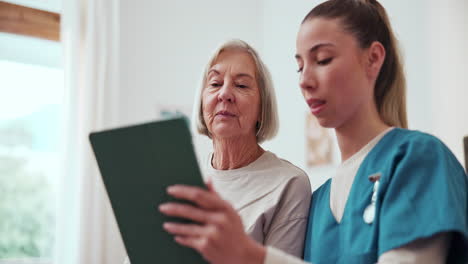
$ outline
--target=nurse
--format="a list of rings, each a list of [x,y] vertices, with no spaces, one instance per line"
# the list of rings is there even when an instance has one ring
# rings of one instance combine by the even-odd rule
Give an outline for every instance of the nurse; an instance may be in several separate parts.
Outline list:
[[[304,19],[298,32],[296,58],[298,66],[300,88],[307,104],[322,126],[335,129],[341,153],[342,162],[334,176],[313,193],[304,252],[304,261],[316,263],[466,263],[468,248],[468,181],[465,172],[454,156],[440,140],[422,132],[407,130],[405,99],[405,80],[395,39],[385,9],[376,1],[366,0],[329,0],[315,7]],[[199,207],[189,207],[173,203],[160,205],[160,211],[168,215],[192,219],[200,225],[167,224],[163,227],[175,236],[175,240],[182,245],[193,248],[199,252],[211,263],[305,263],[272,247],[264,247],[248,238],[242,230],[239,217],[228,203],[222,200],[211,187],[209,191],[187,186],[172,186],[167,191],[174,197],[191,201]]]

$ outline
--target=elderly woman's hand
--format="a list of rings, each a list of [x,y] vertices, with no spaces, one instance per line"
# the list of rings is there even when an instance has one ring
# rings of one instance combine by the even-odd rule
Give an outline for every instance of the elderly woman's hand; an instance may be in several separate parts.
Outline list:
[[[209,190],[204,190],[200,188],[180,185],[172,186],[168,188],[168,193],[173,197],[189,201],[197,205],[197,207],[186,204],[174,203],[168,203],[160,205],[159,210],[163,213],[170,216],[184,218],[192,220],[200,224],[192,224],[164,223],[164,229],[175,236],[175,241],[180,244],[197,250],[208,262],[216,264],[236,264],[240,263],[249,264],[259,264],[263,263],[265,256],[265,248],[249,237],[244,231],[242,224],[241,218],[228,202],[224,201],[213,189],[210,183],[208,184]]]

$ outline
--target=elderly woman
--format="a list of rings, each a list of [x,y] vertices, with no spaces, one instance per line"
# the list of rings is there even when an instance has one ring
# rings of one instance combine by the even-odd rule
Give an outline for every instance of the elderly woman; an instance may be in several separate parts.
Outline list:
[[[260,143],[275,136],[278,126],[278,120],[274,90],[269,72],[254,49],[242,40],[230,40],[217,49],[207,65],[195,105],[196,124],[198,132],[212,139],[213,151],[206,165],[205,176],[224,199],[231,203],[241,217],[244,229],[254,240],[262,244],[273,246],[296,256],[302,256],[304,239],[311,193],[308,177],[302,170],[261,147]]]

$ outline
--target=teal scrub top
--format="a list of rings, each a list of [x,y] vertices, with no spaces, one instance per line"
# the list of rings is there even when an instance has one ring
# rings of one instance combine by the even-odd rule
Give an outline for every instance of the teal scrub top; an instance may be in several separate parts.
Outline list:
[[[376,263],[380,255],[390,250],[401,247],[417,239],[430,237],[441,232],[454,232],[449,252],[447,263],[466,263],[468,259],[468,179],[461,165],[447,147],[437,138],[421,132],[395,128],[386,134],[369,153],[362,163],[355,177],[344,211],[341,223],[336,222],[330,208],[330,194],[331,180],[329,180],[313,193],[304,252],[304,259],[315,264],[338,263]],[[371,202],[374,185],[367,177],[380,172],[381,177],[377,195],[375,217],[372,223],[366,223],[363,218],[364,210]]]

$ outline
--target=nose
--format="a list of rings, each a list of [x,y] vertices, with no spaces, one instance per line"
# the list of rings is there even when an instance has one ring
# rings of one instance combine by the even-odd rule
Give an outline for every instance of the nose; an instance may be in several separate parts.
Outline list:
[[[218,95],[218,99],[219,101],[223,101],[233,103],[235,102],[235,97],[233,91],[233,85],[230,81],[226,81],[223,85],[219,91]]]
[[[308,67],[304,67],[301,72],[300,75],[299,82],[299,86],[304,90],[309,90],[316,89],[317,85],[317,80],[314,72]]]

